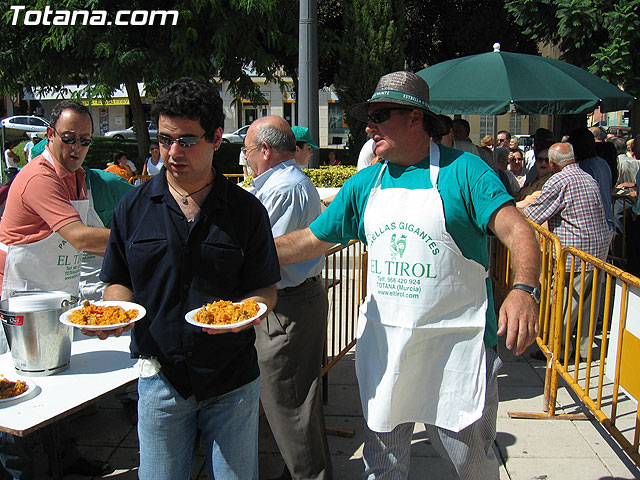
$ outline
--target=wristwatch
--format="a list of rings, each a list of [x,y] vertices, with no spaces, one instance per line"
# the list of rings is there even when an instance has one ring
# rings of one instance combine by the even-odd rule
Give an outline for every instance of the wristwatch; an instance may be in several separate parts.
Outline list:
[[[536,287],[524,284],[514,284],[511,289],[517,289],[522,290],[530,294],[534,301],[538,304],[540,303],[541,295],[540,289]]]

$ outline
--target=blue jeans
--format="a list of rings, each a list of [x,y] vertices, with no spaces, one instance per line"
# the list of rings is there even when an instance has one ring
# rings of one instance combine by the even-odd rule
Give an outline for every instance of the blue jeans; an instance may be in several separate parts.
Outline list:
[[[139,398],[138,407],[138,432],[140,451],[139,478],[143,480],[171,480],[190,479],[197,449],[196,435],[199,430],[210,479],[218,480],[258,480],[258,428],[259,378],[231,392],[199,402],[192,396],[186,399],[180,396],[161,372],[153,376],[139,378],[138,385]]]

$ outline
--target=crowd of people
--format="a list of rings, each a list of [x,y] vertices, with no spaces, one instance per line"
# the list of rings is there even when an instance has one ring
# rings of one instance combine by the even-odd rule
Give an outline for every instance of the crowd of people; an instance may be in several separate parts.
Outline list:
[[[0,276],[3,299],[16,289],[80,291],[84,298],[138,302],[146,308],[146,318],[117,330],[82,330],[101,339],[131,331],[131,355],[138,359],[137,416],[141,479],[190,479],[196,447],[201,444],[210,478],[258,480],[258,416],[260,400],[285,465],[280,479],[333,479],[334,475],[324,424],[319,376],[329,304],[321,278],[326,248],[355,239],[368,245],[368,288],[358,321],[356,369],[365,424],[363,478],[407,478],[414,425],[422,422],[451,479],[499,479],[499,463],[493,451],[497,416],[498,336],[505,335],[505,346],[520,356],[538,334],[540,251],[530,221],[546,224],[562,241],[604,259],[621,222],[610,199],[613,187],[637,194],[640,140],[633,143],[630,160],[624,142],[605,138],[617,151],[613,162],[600,157],[596,132],[578,128],[559,140],[547,129],[536,130],[531,154],[520,149],[517,139],[505,130],[474,145],[467,120],[432,113],[427,83],[412,72],[402,71],[382,75],[370,98],[349,108],[349,114],[365,123],[369,139],[360,152],[357,174],[347,181],[325,210],[303,168],[318,147],[305,127],[291,127],[282,117],[268,116],[251,123],[239,158],[252,182],[245,190],[226,179],[213,160],[222,142],[224,115],[217,88],[185,77],[166,86],[155,98],[150,113],[158,127],[157,143],[152,142],[141,174],[154,176],[135,188],[127,180],[135,174],[125,152],[116,151],[106,171],[81,168],[92,141],[93,120],[86,106],[63,100],[54,108],[43,149],[14,177],[0,226]],[[216,300],[257,300],[267,307],[262,317],[221,335],[217,329],[197,327],[183,321],[186,312]],[[511,252],[513,286],[501,305],[495,306],[489,276],[488,236],[497,236]],[[23,439],[6,434],[0,436],[0,478],[33,479],[32,461]],[[70,437],[64,436],[63,472],[98,476],[114,470],[109,464],[80,457]],[[82,270],[58,261],[61,255],[76,257],[84,251]],[[327,162],[341,164],[333,151]],[[14,159],[5,145],[5,162]],[[589,345],[576,346],[583,356]],[[567,321],[575,326],[578,311]],[[594,274],[588,266],[581,276]]]

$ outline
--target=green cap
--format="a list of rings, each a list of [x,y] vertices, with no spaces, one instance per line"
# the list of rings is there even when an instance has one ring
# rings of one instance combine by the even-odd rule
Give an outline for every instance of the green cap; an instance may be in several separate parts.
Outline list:
[[[315,149],[320,149],[313,141],[310,135],[308,128],[304,127],[295,126],[291,128],[293,132],[297,141],[304,142],[308,144]]]

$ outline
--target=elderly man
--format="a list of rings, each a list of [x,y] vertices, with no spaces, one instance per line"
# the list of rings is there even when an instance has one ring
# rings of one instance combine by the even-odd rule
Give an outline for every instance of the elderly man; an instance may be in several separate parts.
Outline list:
[[[598,183],[576,163],[572,145],[567,143],[556,143],[549,148],[549,160],[551,169],[554,174],[544,185],[538,199],[524,210],[526,216],[536,223],[541,224],[548,221],[550,231],[557,235],[563,246],[573,246],[602,260],[606,260],[609,242],[609,233]],[[569,328],[572,332],[576,323],[579,309],[577,303],[580,294],[581,282],[581,275],[575,275],[574,284],[570,286],[572,294],[567,296],[568,302],[573,296],[574,302],[572,308]],[[588,333],[590,308],[583,308],[582,332],[580,332],[580,357],[586,358],[589,347]],[[583,273],[585,289],[584,305],[591,305],[593,266],[587,263]],[[537,351],[532,354],[533,358],[546,360],[542,352]],[[569,272],[565,278],[565,285],[569,280]],[[596,290],[596,304],[600,303]],[[570,257],[565,267],[570,268]],[[564,333],[561,337],[564,345]],[[576,271],[581,270],[578,264]]]
[[[476,479],[499,479],[498,464],[492,446],[495,436],[497,401],[497,371],[501,363],[496,351],[497,335],[507,333],[506,346],[520,355],[536,336],[539,294],[537,286],[540,258],[533,231],[518,211],[497,176],[478,157],[430,142],[430,134],[443,128],[429,108],[428,84],[412,72],[395,72],[382,76],[370,100],[352,107],[349,113],[367,123],[367,133],[375,140],[375,153],[386,160],[355,174],[342,188],[333,203],[308,228],[275,239],[281,264],[291,264],[320,254],[333,243],[359,239],[367,244],[369,258],[368,293],[359,318],[356,368],[363,410],[367,425],[363,455],[365,466],[364,478],[408,478],[410,443],[415,421],[425,423],[431,441],[446,463],[449,478]],[[496,323],[488,274],[487,236],[494,233],[512,250],[515,286],[503,303]]]
[[[325,430],[320,387],[320,373],[328,310],[328,302],[321,275],[324,263],[324,254],[294,265],[281,266],[280,272],[282,279],[277,283],[278,301],[272,313],[256,328],[256,345],[261,374],[260,397],[267,418],[286,465],[285,473],[279,478],[310,479],[332,479],[330,455]],[[282,117],[270,116],[255,121],[250,127],[244,140],[247,160],[255,174],[251,189],[268,211],[274,237],[307,227],[321,212],[320,200],[316,188],[296,164],[297,142],[302,138],[310,152],[311,146],[308,131],[300,137],[295,137],[287,122]]]
[[[3,299],[10,298],[15,291],[34,290],[61,290],[78,297],[83,252],[103,256],[109,235],[109,229],[89,226],[92,212],[86,182],[85,170],[81,167],[92,141],[93,123],[89,110],[78,102],[63,100],[56,105],[51,114],[50,125],[47,129],[48,143],[44,151],[25,166],[12,184],[0,227],[0,277]],[[73,446],[68,430],[63,422],[61,433],[63,472],[90,475],[101,475],[114,470],[108,464],[85,460]],[[2,460],[5,467],[16,478],[28,478],[32,467],[30,459],[22,449],[23,440],[6,435],[2,439]],[[3,332],[1,350],[6,351],[7,347]]]
[[[187,312],[219,299],[237,301],[252,299],[265,303],[269,312],[276,301],[275,283],[281,279],[267,212],[254,196],[228,181],[214,166],[214,154],[222,142],[223,110],[219,92],[211,85],[184,78],[164,88],[154,100],[151,113],[156,123],[164,170],[123,198],[113,215],[112,230],[100,279],[108,283],[104,299],[134,301],[146,306],[147,316],[133,327],[131,355],[139,358],[138,402],[138,433],[140,449],[140,479],[190,479],[199,431],[210,479],[258,479],[257,433],[258,425],[259,371],[254,343],[256,321],[225,334],[213,335],[216,330],[199,328],[184,321]],[[103,339],[108,332],[97,332]]]

